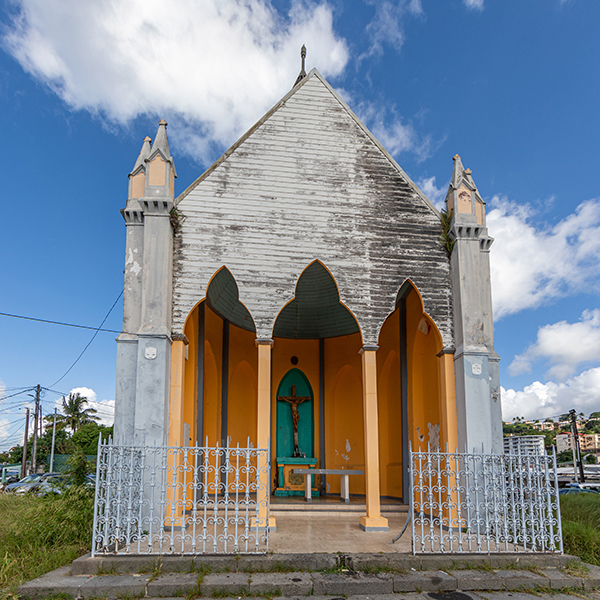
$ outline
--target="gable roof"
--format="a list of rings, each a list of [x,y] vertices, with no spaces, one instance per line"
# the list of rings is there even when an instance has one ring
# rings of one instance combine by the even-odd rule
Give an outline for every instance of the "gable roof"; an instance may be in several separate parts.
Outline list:
[[[440,216],[439,212],[425,195],[412,180],[360,119],[356,115],[316,68],[313,68],[306,77],[302,78],[291,90],[258,121],[248,130],[218,159],[178,196],[175,200],[175,206],[183,199],[219,166],[226,161],[233,152],[237,149],[258,129],[267,122],[269,118],[285,105],[287,101],[312,79],[315,78],[319,80],[338,102],[348,115],[388,160],[391,165],[406,182],[411,189],[422,199],[435,215]]]

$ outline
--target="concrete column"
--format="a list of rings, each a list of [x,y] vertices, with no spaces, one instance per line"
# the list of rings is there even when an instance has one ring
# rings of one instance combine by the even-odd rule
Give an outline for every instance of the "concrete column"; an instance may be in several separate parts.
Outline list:
[[[497,361],[499,360],[494,348],[489,252],[493,239],[488,236],[486,225],[485,204],[473,180],[471,171],[463,167],[460,157],[455,155],[453,172],[446,200],[448,211],[452,216],[449,235],[455,244],[450,257],[454,312],[456,399],[459,450],[473,452],[502,452],[502,438]]]
[[[134,439],[135,445],[142,445],[151,446],[155,444],[161,446],[167,443],[167,427],[169,415],[169,404],[171,357],[171,338],[164,336],[140,335],[138,343],[137,365],[135,424]]]
[[[269,448],[269,454],[261,455],[258,466],[261,474],[261,481],[265,483],[257,493],[258,513],[258,528],[263,529],[268,528],[272,531],[276,531],[276,521],[274,517],[268,515],[268,511],[271,482],[268,470],[270,459],[271,411],[272,400],[271,395],[271,367],[273,339],[256,339],[258,354],[257,418],[257,444],[259,448]]]
[[[124,274],[123,317],[122,332],[117,338],[117,355],[115,405],[114,438],[118,443],[133,444],[134,434],[134,419],[136,404],[136,381],[138,342],[137,333],[139,329],[141,320],[142,278],[143,245],[144,231],[142,210],[136,209],[124,209],[122,213],[126,222],[126,256]]]
[[[366,501],[367,515],[360,517],[360,527],[365,531],[389,531],[388,520],[380,516],[379,457],[378,409],[377,394],[377,379],[376,356],[377,346],[364,346],[360,351],[362,362],[363,406],[364,430],[365,472]]]

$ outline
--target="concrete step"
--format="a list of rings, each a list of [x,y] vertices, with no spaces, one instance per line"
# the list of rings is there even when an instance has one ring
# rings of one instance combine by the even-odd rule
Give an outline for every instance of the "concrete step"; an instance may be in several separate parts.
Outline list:
[[[355,571],[425,571],[445,569],[505,569],[513,567],[536,569],[563,567],[579,560],[575,557],[557,554],[497,554],[493,555],[471,554],[415,555],[397,552],[393,553],[291,553],[183,556],[179,555],[100,555],[93,557],[88,554],[75,560],[72,564],[72,575],[94,575],[105,573],[186,572],[196,571],[225,572],[330,571],[345,568]]]
[[[296,512],[305,513],[310,512],[355,513],[366,514],[366,504],[350,503],[341,503],[336,504],[330,503],[323,503],[321,504],[313,502],[304,502],[302,503],[278,504],[271,504],[270,509],[270,515],[286,514]],[[395,504],[389,505],[381,505],[380,512],[389,515],[408,515],[408,506]]]
[[[88,575],[75,575],[69,567],[58,569],[20,587],[18,593],[20,598],[39,600],[58,593],[65,593],[74,598],[173,597],[196,596],[207,597],[282,596],[286,598],[298,598],[313,595],[313,600],[321,596],[350,598],[367,596],[373,600],[384,600],[394,594],[394,600],[401,600],[400,594],[429,592],[434,600],[461,600],[489,598],[490,591],[494,594],[509,592],[513,600],[516,592],[530,590],[538,595],[564,589],[592,591],[600,586],[600,568],[588,566],[587,570],[565,572],[562,568],[555,567],[514,569],[445,569],[419,571],[412,569],[383,570],[379,572],[354,571],[348,568],[325,572],[292,571],[288,572],[194,572],[164,573],[159,570],[143,573]],[[483,597],[468,593],[485,590]],[[445,596],[435,597],[436,592],[445,592]]]

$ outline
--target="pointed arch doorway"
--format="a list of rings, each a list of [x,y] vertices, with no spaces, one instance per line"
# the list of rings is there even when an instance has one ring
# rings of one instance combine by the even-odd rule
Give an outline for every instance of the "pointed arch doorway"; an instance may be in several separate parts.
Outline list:
[[[309,379],[299,368],[292,368],[283,377],[277,387],[276,398],[276,446],[278,486],[275,492],[275,496],[297,496],[304,495],[304,476],[292,473],[294,468],[308,468],[316,466],[317,460],[314,456],[314,438],[315,434],[314,419],[314,395]]]
[[[295,488],[295,495],[304,495],[304,482],[301,474],[293,484],[290,478],[294,463],[302,461],[302,468],[309,466],[331,469],[364,469],[364,441],[360,350],[362,346],[362,338],[359,326],[353,314],[341,301],[336,282],[326,267],[320,261],[314,261],[307,266],[298,279],[294,297],[280,311],[273,328],[274,343],[272,356],[274,421],[273,426],[278,478],[276,495],[282,495],[285,488]],[[313,495],[340,494],[340,476],[318,477],[313,477]],[[292,396],[310,398],[298,404],[298,436],[300,457],[294,457],[293,428],[293,411],[289,400]],[[364,493],[365,485],[363,476],[354,476],[351,485],[352,493]]]

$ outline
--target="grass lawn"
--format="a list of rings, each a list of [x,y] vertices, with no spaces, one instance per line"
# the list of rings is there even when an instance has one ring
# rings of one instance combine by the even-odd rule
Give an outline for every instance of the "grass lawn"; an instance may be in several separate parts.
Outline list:
[[[569,554],[577,556],[587,563],[600,566],[600,494],[573,494],[560,497],[564,551]]]
[[[69,563],[90,550],[92,533],[93,507],[93,492],[85,488],[70,487],[62,496],[39,498],[9,494],[0,494],[0,600],[13,599],[17,588],[20,584]],[[600,495],[582,494],[561,496],[561,506],[564,549],[566,553],[580,557],[585,562],[600,566]]]
[[[0,494],[0,600],[13,599],[17,588],[20,584],[69,563],[89,551],[91,545],[93,510],[93,492],[88,489],[72,487],[60,496],[40,498],[10,494]]]

